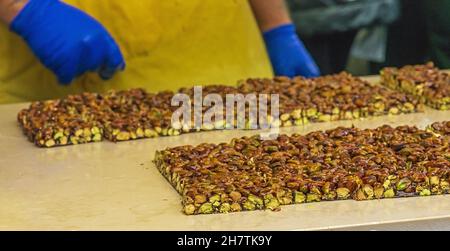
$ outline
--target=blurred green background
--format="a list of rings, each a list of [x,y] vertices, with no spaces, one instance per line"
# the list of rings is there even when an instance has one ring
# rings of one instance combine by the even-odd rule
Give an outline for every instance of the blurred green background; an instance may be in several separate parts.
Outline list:
[[[301,38],[321,69],[322,74],[330,74],[346,70],[356,75],[362,75],[377,74],[383,66],[402,66],[408,64],[420,64],[431,60],[439,67],[443,69],[450,69],[450,0],[287,0],[293,20],[296,25]]]

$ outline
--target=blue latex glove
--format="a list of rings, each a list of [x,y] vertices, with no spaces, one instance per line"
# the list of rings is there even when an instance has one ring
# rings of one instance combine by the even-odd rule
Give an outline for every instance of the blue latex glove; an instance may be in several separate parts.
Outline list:
[[[307,77],[315,77],[320,75],[319,69],[311,56],[297,35],[295,27],[292,23],[291,24],[283,25],[263,33],[263,35],[271,62],[275,73],[278,76],[286,76],[291,77],[301,75]]]
[[[28,44],[32,50],[44,65],[56,74],[61,84],[69,84],[76,77],[88,71],[94,72],[98,72],[99,76],[105,80],[111,78],[117,70],[123,70],[125,66],[125,62],[118,46],[108,32],[98,21],[81,11],[58,0],[30,0],[28,3],[11,23],[11,30],[20,35]]]

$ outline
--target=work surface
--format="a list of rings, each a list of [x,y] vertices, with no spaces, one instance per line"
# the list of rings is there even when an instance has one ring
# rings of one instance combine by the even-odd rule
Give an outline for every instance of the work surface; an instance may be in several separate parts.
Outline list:
[[[0,229],[68,229],[72,230],[89,229],[194,230],[301,230],[364,227],[368,228],[375,224],[400,223],[409,224],[423,220],[433,220],[450,225],[450,195],[365,201],[337,201],[283,206],[281,212],[261,211],[211,215],[187,216],[181,212],[180,197],[158,171],[152,162],[156,150],[179,145],[190,144],[228,142],[231,138],[255,134],[259,131],[217,131],[186,134],[175,137],[167,137],[116,143],[106,142],[46,149],[36,147],[28,141],[19,128],[16,119],[17,112],[28,104],[0,105]],[[450,111],[438,111],[427,108],[424,113],[378,117],[362,120],[319,123],[281,129],[282,133],[306,133],[311,131],[353,125],[362,128],[373,128],[387,123],[393,126],[408,124],[422,127],[436,121],[449,120]]]

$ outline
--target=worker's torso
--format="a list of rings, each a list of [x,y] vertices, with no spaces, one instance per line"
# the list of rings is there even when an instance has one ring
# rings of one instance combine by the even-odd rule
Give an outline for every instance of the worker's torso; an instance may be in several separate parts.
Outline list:
[[[102,81],[94,74],[83,75],[68,87],[59,86],[54,75],[41,65],[21,38],[10,32],[6,26],[0,26],[0,103],[47,99],[85,91],[103,92],[109,89],[125,89],[135,87],[143,87],[152,92],[169,89],[175,90],[181,86],[188,86],[196,84],[235,84],[238,79],[250,77],[266,77],[272,74],[271,68],[258,29],[246,0],[224,1],[202,0],[172,0],[168,1],[150,0],[131,0],[125,1],[103,0],[70,0],[65,1],[76,6],[93,16],[107,28],[119,44],[126,61],[127,67],[125,71],[116,75],[112,80]]]

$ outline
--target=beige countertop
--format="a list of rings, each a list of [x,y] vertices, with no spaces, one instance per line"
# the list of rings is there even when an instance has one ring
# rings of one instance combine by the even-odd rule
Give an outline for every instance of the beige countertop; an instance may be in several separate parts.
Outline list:
[[[182,230],[301,230],[380,226],[384,224],[409,224],[426,220],[450,224],[450,195],[365,201],[338,201],[284,206],[280,212],[262,211],[210,215],[186,216],[181,211],[180,196],[159,173],[151,161],[156,150],[184,144],[196,144],[204,142],[228,142],[231,138],[259,133],[255,131],[218,131],[187,134],[175,137],[166,137],[117,143],[105,142],[47,149],[38,148],[26,140],[16,121],[17,112],[28,104],[0,105],[0,230],[11,229],[101,229]],[[450,119],[450,111],[438,111],[426,109],[425,113],[370,118],[364,120],[321,123],[281,129],[283,133],[305,133],[315,130],[354,125],[363,128],[371,128],[386,124],[394,125],[412,124],[422,127],[435,121]]]

